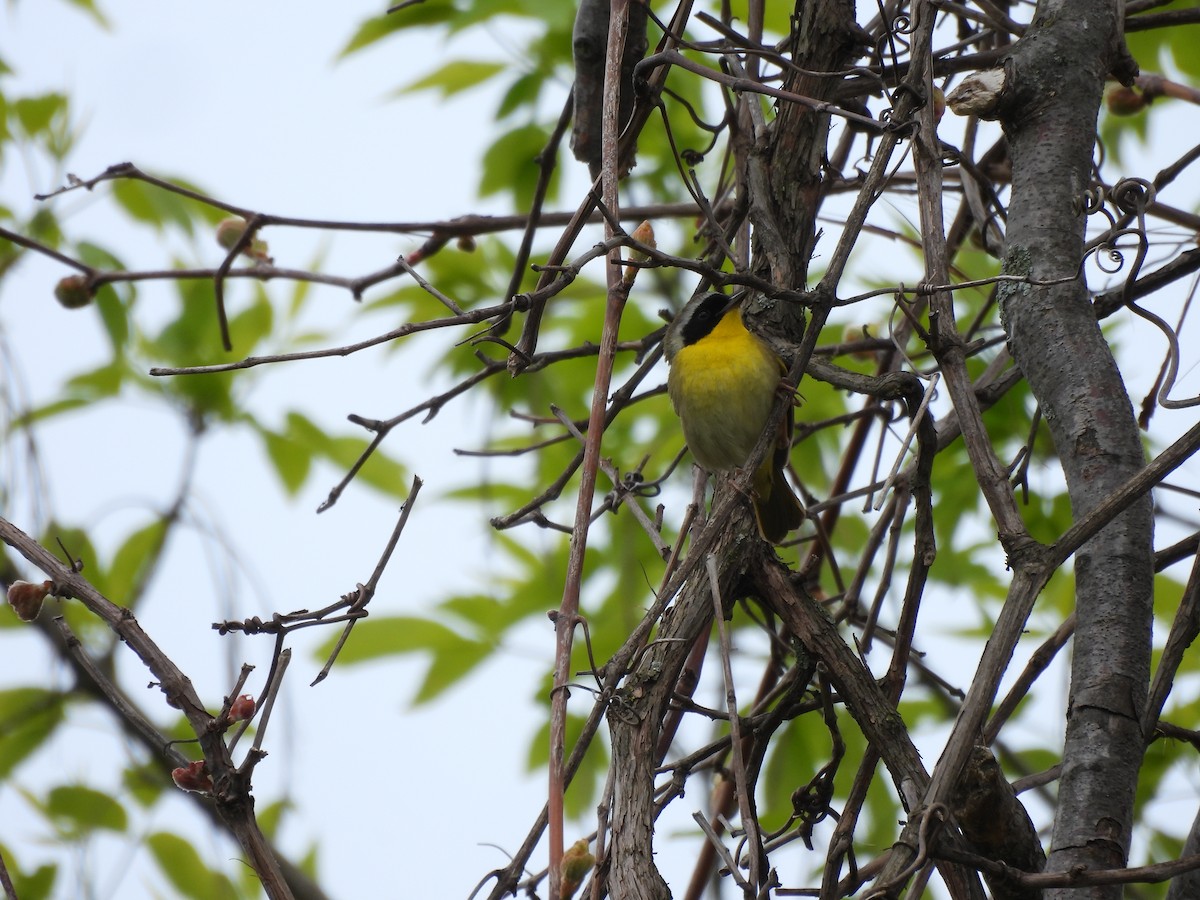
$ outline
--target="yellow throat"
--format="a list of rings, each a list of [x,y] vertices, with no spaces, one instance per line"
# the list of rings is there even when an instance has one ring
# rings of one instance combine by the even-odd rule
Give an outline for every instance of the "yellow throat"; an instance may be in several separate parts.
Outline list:
[[[785,367],[768,346],[745,328],[738,308],[727,309],[728,298],[714,293],[691,300],[668,330],[664,346],[670,365],[668,391],[695,460],[706,469],[719,472],[743,466],[764,429]],[[778,543],[803,520],[803,510],[782,474],[789,455],[792,416],[790,407],[774,448],[756,472],[753,482],[757,518],[764,537]]]

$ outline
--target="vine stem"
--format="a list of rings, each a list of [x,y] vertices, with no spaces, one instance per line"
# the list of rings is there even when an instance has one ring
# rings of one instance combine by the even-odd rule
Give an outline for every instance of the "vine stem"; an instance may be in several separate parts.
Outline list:
[[[555,621],[556,653],[551,705],[549,766],[549,883],[547,889],[550,900],[560,900],[561,864],[564,850],[563,811],[566,711],[573,634],[578,615],[580,592],[593,495],[596,487],[609,390],[616,356],[618,329],[630,286],[622,280],[619,248],[614,247],[607,252],[607,299],[579,489],[562,600]],[[613,239],[619,216],[618,173],[619,101],[621,62],[628,28],[629,0],[613,0],[610,16],[603,95],[601,192],[606,209],[605,238]]]

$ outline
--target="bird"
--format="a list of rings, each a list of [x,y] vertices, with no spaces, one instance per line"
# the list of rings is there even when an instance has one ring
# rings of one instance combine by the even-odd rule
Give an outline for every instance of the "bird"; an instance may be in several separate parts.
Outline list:
[[[759,338],[746,329],[736,299],[712,291],[692,298],[668,326],[663,345],[669,368],[668,393],[695,461],[712,473],[743,467],[765,427],[786,369],[781,359]],[[804,509],[783,475],[790,449],[793,424],[792,408],[789,404],[773,448],[753,475],[753,505],[760,533],[770,543],[779,544],[803,521]]]

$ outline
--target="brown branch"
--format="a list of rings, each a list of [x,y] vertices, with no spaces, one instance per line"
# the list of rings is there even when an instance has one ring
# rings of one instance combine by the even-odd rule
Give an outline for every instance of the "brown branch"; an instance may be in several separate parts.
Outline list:
[[[996,740],[1000,730],[1013,714],[1032,686],[1054,659],[1062,648],[1074,633],[1076,617],[1073,611],[1064,621],[1032,654],[1026,665],[985,726],[982,737],[983,744],[989,746]]]
[[[1047,551],[1049,560],[1054,564],[1061,564],[1114,519],[1200,450],[1200,424],[1197,424],[1178,438],[1151,462],[1113,491],[1085,515],[1077,520]]]
[[[78,689],[106,706],[114,715],[120,727],[143,747],[158,765],[164,782],[170,781],[172,769],[188,766],[189,760],[176,748],[176,743],[160,731],[120,687],[116,685],[86,651],[63,617],[58,616],[52,621],[56,629],[40,628],[44,635],[74,670]],[[272,846],[272,851],[296,900],[329,900],[321,888],[294,863]],[[188,792],[188,796],[200,812],[218,828],[228,830],[228,825],[207,795]],[[235,736],[230,742],[230,753],[234,748]],[[223,715],[229,711],[223,707]]]
[[[235,766],[219,730],[213,727],[215,719],[205,708],[190,681],[142,629],[130,610],[116,605],[101,594],[73,567],[67,567],[33,539],[5,519],[0,518],[0,539],[18,552],[53,581],[55,595],[79,600],[91,613],[103,621],[142,661],[155,677],[169,704],[181,710],[199,740],[213,784],[217,810],[247,855],[267,894],[271,899],[292,897],[273,852],[255,821],[249,781]]]
[[[1125,29],[1128,33],[1189,25],[1200,24],[1200,9],[1192,8],[1186,8],[1145,15],[1128,16],[1125,21]]]
[[[475,236],[525,228],[530,220],[527,214],[501,216],[469,215],[449,219],[402,222],[355,222],[287,216],[244,208],[144,173],[132,163],[120,163],[112,166],[91,179],[75,181],[50,193],[35,195],[36,200],[44,201],[77,190],[91,190],[104,181],[123,179],[139,180],[164,190],[246,219],[257,215],[263,227],[280,226],[312,229],[393,234],[440,234],[448,237]],[[698,211],[693,203],[629,206],[622,215],[625,221],[637,221],[648,218],[684,218],[694,216]],[[541,214],[540,219],[543,226],[558,227],[568,225],[575,213],[557,211]],[[589,221],[595,223],[603,220],[597,213]],[[44,250],[41,245],[30,249]]]
[[[727,714],[730,728],[733,773],[741,822],[747,836],[750,874],[747,896],[752,896],[765,885],[764,876],[767,863],[758,821],[752,785],[746,763],[731,660],[732,650],[726,618],[726,609],[720,591],[716,559],[710,554],[704,559],[711,595],[720,651]],[[733,865],[730,872],[738,874],[739,866]],[[700,820],[707,824],[701,815]]]
[[[555,663],[551,698],[548,801],[549,815],[549,900],[559,900],[562,877],[564,768],[567,702],[573,634],[577,618],[592,502],[596,484],[609,391],[617,348],[617,334],[630,287],[621,277],[615,248],[608,251],[606,275],[608,287],[587,436],[584,446],[579,489],[562,598],[555,622]],[[603,202],[615,221],[619,218],[617,143],[620,125],[621,66],[630,25],[629,0],[613,0],[609,22],[604,73],[601,181]],[[612,850],[614,858],[619,857],[623,834],[614,827]],[[613,224],[606,220],[605,238],[613,238]]]
[[[772,88],[752,78],[727,75],[690,59],[677,51],[671,50],[646,57],[639,68],[644,70],[663,65],[671,65],[691,72],[728,88],[733,91],[760,94],[805,107],[819,113],[839,116],[869,132],[884,132],[884,126],[876,120],[823,100],[819,100],[789,91]],[[836,77],[836,73],[832,73],[830,77]]]
[[[7,868],[2,852],[0,855],[0,888],[10,900],[19,900],[17,892]]]
[[[538,228],[542,226],[543,207],[553,171],[556,167],[558,149],[570,121],[573,108],[573,100],[569,95],[558,120],[545,146],[536,158],[539,168],[539,175],[526,223],[513,267],[513,273],[504,296],[505,302],[509,301],[516,295],[525,276],[534,238]]]
[[[1038,873],[1024,872],[1006,865],[977,855],[939,846],[934,852],[935,856],[961,863],[1012,881],[1021,886],[1041,891],[1050,888],[1062,887],[1067,888],[1091,886],[1146,883],[1151,884],[1167,881],[1177,876],[1200,868],[1200,853],[1179,859],[1145,866],[1114,869],[1098,869],[1076,868],[1064,872],[1052,873]]]
[[[423,483],[422,479],[414,475],[408,496],[401,508],[401,513],[390,537],[367,583],[358,585],[348,608],[350,614],[361,613],[364,618],[367,612],[366,607],[374,595],[378,584],[405,527]],[[357,616],[349,620],[325,664],[311,683],[315,685],[326,678],[358,618]]]
[[[1193,566],[1149,689],[1142,721],[1143,733],[1149,742],[1170,694],[1176,674],[1186,651],[1200,633],[1200,554],[1193,560]]]
[[[413,334],[436,329],[468,324],[476,324],[507,313],[512,304],[502,304],[491,307],[485,307],[452,316],[419,322],[406,323],[388,332],[350,344],[338,347],[246,358],[235,362],[189,367],[153,367],[149,373],[153,376],[202,375],[251,368],[261,365],[350,355],[359,351]]]

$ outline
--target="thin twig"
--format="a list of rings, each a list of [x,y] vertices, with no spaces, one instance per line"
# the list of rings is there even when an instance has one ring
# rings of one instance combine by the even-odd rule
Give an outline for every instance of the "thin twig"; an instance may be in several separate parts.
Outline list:
[[[358,618],[366,616],[366,607],[374,595],[381,577],[389,562],[410,515],[423,483],[422,479],[414,475],[408,497],[402,506],[400,515],[385,547],[370,577],[365,585],[359,585],[349,605],[350,612],[362,614],[349,620],[325,664],[315,677],[310,686],[314,686],[324,680],[328,675]]]
[[[763,883],[764,852],[753,800],[753,790],[748,778],[748,773],[743,751],[741,728],[731,661],[732,651],[724,606],[720,592],[716,558],[711,553],[704,558],[714,610],[724,682],[726,709],[729,719],[733,772],[742,827],[747,834],[751,890],[746,894],[750,898]]]

